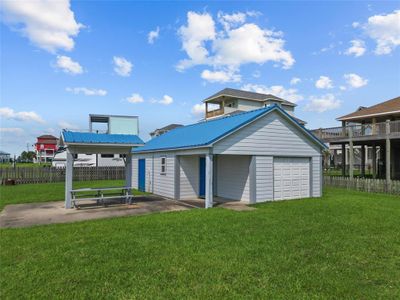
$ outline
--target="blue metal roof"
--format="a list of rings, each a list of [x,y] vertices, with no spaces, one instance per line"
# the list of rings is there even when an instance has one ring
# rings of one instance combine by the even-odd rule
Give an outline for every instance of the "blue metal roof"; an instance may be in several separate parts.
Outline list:
[[[170,149],[190,148],[202,146],[205,146],[222,137],[240,127],[250,122],[265,113],[276,107],[274,106],[264,108],[241,113],[208,121],[201,122],[175,129],[168,132],[147,142],[145,146],[139,147],[133,150],[134,153],[139,152],[159,150]]]
[[[275,109],[280,111],[301,127],[306,133],[324,148],[327,147],[302,125],[299,123],[291,116],[277,105],[273,105],[271,106],[237,114],[208,121],[201,122],[174,129],[166,133],[147,142],[146,145],[133,149],[132,153],[148,152],[166,150],[192,148],[206,146],[234,131],[244,125],[254,120],[262,115],[266,114]]]
[[[83,132],[63,131],[62,134],[64,143],[68,143],[91,144],[125,144],[129,145],[136,144],[134,145],[141,144],[145,144],[137,135],[117,134],[105,134],[89,132]]]

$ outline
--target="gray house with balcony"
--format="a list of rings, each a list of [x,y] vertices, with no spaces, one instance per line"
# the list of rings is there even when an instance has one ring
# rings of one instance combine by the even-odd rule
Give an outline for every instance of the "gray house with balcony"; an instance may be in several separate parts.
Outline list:
[[[373,178],[400,179],[400,96],[369,107],[360,107],[355,111],[349,114],[336,118],[343,123],[341,127],[318,129],[313,131],[314,134],[330,145],[332,163],[341,166],[343,176],[349,175],[350,177],[354,177],[354,167],[359,164],[360,176],[365,177],[366,173],[366,169],[370,169]]]

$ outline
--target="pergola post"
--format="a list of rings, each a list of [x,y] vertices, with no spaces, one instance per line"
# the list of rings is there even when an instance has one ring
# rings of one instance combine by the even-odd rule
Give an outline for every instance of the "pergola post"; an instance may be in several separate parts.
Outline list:
[[[66,154],[67,156],[66,161],[66,165],[65,184],[65,208],[69,209],[72,208],[71,198],[71,194],[73,179],[73,156],[69,149],[67,147]]]
[[[205,193],[205,208],[211,208],[213,205],[213,156],[212,154],[208,154],[205,159],[206,161],[206,180]]]
[[[130,153],[126,154],[125,167],[125,186],[127,187],[131,187],[132,185],[132,154],[129,152]],[[129,192],[130,194],[130,191]]]

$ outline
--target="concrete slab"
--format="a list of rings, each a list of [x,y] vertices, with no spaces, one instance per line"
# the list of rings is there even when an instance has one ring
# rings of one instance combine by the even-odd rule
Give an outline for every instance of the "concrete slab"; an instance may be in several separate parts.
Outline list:
[[[106,207],[98,206],[92,206],[82,205],[82,209],[65,209],[63,201],[39,203],[22,204],[12,205],[7,205],[0,214],[0,227],[6,228],[17,227],[27,227],[37,225],[60,223],[66,223],[87,220],[125,216],[136,215],[140,215],[158,212],[178,211],[191,209],[192,207],[176,201],[154,196],[146,196],[144,197],[135,197],[134,204],[130,205],[125,204],[111,205]]]

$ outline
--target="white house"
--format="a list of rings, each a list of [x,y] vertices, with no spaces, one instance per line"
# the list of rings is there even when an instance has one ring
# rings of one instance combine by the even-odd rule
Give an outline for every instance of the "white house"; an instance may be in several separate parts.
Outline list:
[[[133,150],[132,163],[132,187],[177,200],[205,198],[205,207],[212,207],[214,197],[236,200],[252,203],[321,196],[322,190],[322,151],[326,146],[320,141],[279,105],[274,104],[263,108],[242,112],[238,112],[232,115],[213,119],[175,129],[149,141],[146,145]]]

